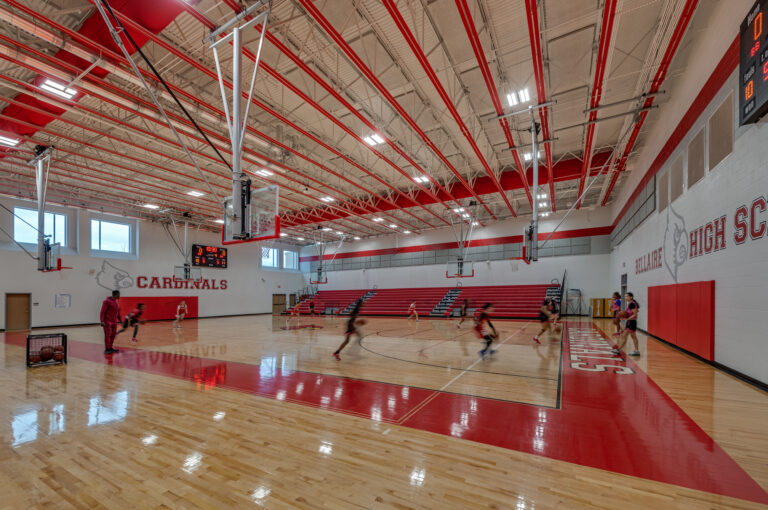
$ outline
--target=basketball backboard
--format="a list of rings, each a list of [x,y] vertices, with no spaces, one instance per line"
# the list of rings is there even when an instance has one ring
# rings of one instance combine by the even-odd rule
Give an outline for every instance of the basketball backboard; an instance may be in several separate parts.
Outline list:
[[[473,263],[470,261],[449,261],[446,266],[446,278],[469,278],[474,277]]]
[[[242,233],[238,235],[233,233],[238,230],[233,223],[240,220],[241,216],[234,214],[232,196],[225,198],[224,217],[224,224],[222,232],[222,243],[226,245],[240,243],[260,241],[279,238],[280,232],[280,220],[278,215],[279,197],[279,188],[275,185],[249,191],[250,195],[243,205],[246,221],[242,222],[241,229]]]
[[[174,266],[174,270],[173,279],[176,281],[188,281],[186,280],[198,281],[202,280],[202,272],[201,268],[197,267],[193,267],[189,264],[178,266]]]

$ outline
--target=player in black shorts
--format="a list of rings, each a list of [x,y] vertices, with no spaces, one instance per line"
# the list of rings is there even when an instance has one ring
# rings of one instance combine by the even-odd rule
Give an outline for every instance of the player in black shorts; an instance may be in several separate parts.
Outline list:
[[[358,299],[354,306],[347,323],[345,334],[345,339],[338,349],[333,353],[333,357],[339,362],[341,359],[339,354],[346,346],[349,342],[352,335],[356,335],[360,339],[363,337],[357,327],[358,320],[357,319],[359,313],[362,305],[362,300]]]
[[[491,303],[486,303],[476,317],[476,321],[475,330],[479,338],[485,342],[485,346],[479,353],[482,359],[486,357],[484,356],[493,354],[497,351],[489,349],[494,341],[498,339],[498,334],[490,320],[490,314],[493,310],[493,307]]]
[[[556,306],[554,302],[551,298],[546,298],[543,302],[539,312],[539,320],[541,324],[541,330],[533,337],[533,341],[538,344],[540,344],[539,337],[546,332],[550,331],[551,326],[551,322],[557,319]]]
[[[461,319],[459,323],[456,325],[457,329],[459,329],[465,320],[467,320],[468,309],[469,303],[468,299],[464,299],[463,302],[461,309],[461,316],[460,314]]]
[[[612,353],[616,355],[620,354],[626,343],[628,335],[632,337],[635,350],[629,353],[630,356],[640,356],[639,344],[636,332],[637,328],[637,321],[640,306],[635,300],[632,292],[625,293],[626,311],[630,314],[626,321],[625,329],[621,334],[619,342],[616,348],[612,350]]]
[[[116,332],[116,334],[120,334],[126,330],[130,327],[134,327],[133,332],[132,341],[135,342],[137,341],[137,335],[140,323],[146,322],[139,318],[143,315],[144,307],[144,303],[138,303],[136,308],[126,315],[123,321],[122,325],[122,329]]]
[[[310,298],[309,302],[309,306],[310,314],[313,318],[315,314],[315,302],[314,298]]]

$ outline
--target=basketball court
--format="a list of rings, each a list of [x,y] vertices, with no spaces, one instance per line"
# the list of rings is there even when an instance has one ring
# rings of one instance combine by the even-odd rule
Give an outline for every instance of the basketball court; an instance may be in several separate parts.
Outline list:
[[[0,508],[329,509],[635,509],[768,508],[768,350],[764,333],[767,194],[768,33],[763,27],[765,0],[568,0],[361,0],[6,0],[0,3],[0,253],[3,311],[0,323]]]

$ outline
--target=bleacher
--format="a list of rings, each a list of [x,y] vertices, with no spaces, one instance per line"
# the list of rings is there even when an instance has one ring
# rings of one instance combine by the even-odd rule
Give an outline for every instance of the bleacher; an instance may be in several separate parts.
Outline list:
[[[415,300],[418,314],[422,317],[433,316],[443,317],[453,314],[453,310],[460,309],[464,298],[469,299],[469,309],[476,309],[488,302],[494,303],[493,316],[499,318],[537,318],[542,301],[546,298],[548,289],[558,286],[554,284],[533,285],[481,286],[378,289],[374,291],[360,290],[319,291],[315,298],[316,304],[316,313],[324,313],[326,308],[337,309],[342,312],[358,299],[369,293],[372,294],[362,307],[362,315],[379,316],[407,316],[410,303]],[[300,306],[300,312],[304,314],[309,313],[308,301],[303,301]]]
[[[327,291],[321,290],[314,296],[315,304],[315,314],[321,314],[325,313],[326,308],[333,309],[343,310],[367,293],[367,290],[343,290]],[[309,305],[309,299],[305,299],[298,305],[300,314],[307,314],[310,312]]]
[[[492,286],[463,287],[453,303],[453,308],[460,308],[464,299],[469,299],[469,307],[473,309],[478,308],[489,302],[494,305],[493,317],[500,317],[531,318],[537,317],[542,303],[547,294],[547,289],[556,286],[553,284],[536,285]]]
[[[416,310],[420,316],[425,316],[429,314],[450,288],[438,287],[440,288],[408,288],[386,289],[378,289],[376,294],[365,303],[362,308],[362,314],[367,315],[407,315],[411,302],[416,301]]]

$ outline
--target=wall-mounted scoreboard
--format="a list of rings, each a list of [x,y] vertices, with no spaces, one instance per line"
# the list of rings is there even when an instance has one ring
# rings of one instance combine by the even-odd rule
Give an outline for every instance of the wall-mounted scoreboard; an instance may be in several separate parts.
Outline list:
[[[740,67],[739,82],[741,94],[740,99],[740,125],[754,123],[768,111],[768,30],[768,13],[765,12],[768,7],[768,0],[757,0],[741,24],[740,37]]]
[[[192,247],[192,265],[194,266],[220,268],[227,268],[227,248],[222,248],[214,246],[209,246],[193,244]]]

